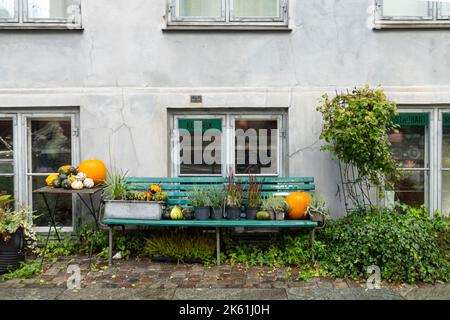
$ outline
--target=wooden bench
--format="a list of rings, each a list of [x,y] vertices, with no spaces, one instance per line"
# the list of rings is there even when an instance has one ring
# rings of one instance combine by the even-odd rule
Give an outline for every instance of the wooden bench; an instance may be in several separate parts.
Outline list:
[[[125,226],[129,225],[136,226],[159,227],[192,227],[215,228],[216,232],[216,249],[217,265],[220,265],[220,232],[221,228],[302,228],[310,229],[311,239],[311,253],[314,260],[314,244],[315,230],[318,226],[318,223],[310,220],[248,220],[244,219],[238,220],[148,220],[122,219],[104,219],[103,224],[107,226],[109,230],[109,263],[112,264],[113,230],[115,226]],[[227,182],[227,178],[219,177],[182,177],[178,178],[127,178],[127,189],[131,191],[141,191],[148,190],[150,184],[157,184],[169,195],[168,208],[178,205],[188,208],[191,208],[187,193],[194,188],[208,187],[212,185],[221,185],[226,187]],[[262,196],[268,196],[272,194],[283,194],[298,191],[304,191],[313,193],[315,189],[314,178],[308,177],[293,177],[289,178],[269,177],[258,177],[256,180],[261,182]],[[237,177],[242,184],[242,188],[244,192],[248,189],[248,178],[244,177]],[[246,203],[244,199],[243,209]]]

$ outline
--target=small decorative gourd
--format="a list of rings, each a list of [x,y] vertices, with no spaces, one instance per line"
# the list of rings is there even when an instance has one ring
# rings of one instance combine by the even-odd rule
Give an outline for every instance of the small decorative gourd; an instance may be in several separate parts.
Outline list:
[[[71,183],[71,188],[75,190],[79,190],[83,189],[83,182],[79,181],[75,181]]]
[[[76,180],[81,181],[83,182],[87,177],[85,173],[81,172],[79,172],[76,176]]]
[[[85,178],[83,182],[81,183],[85,186],[84,187],[89,189],[94,187],[94,183],[93,179],[89,178]]]

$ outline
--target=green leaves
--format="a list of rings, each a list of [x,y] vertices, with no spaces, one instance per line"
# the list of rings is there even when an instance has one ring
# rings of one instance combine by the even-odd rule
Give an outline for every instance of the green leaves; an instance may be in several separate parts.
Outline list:
[[[334,157],[357,168],[360,180],[367,180],[381,190],[388,178],[396,177],[398,165],[394,159],[390,150],[390,144],[387,133],[395,128],[392,123],[392,119],[396,113],[396,104],[388,100],[382,89],[373,90],[366,86],[362,88],[356,88],[350,93],[341,93],[332,98],[324,94],[322,104],[316,109],[323,114],[324,124],[320,138],[328,143],[321,148],[333,153]]]
[[[316,254],[323,267],[337,277],[365,277],[367,266],[378,265],[381,269],[381,275],[383,280],[399,282],[410,282],[421,281],[430,282],[438,280],[448,281],[450,277],[449,247],[439,239],[450,239],[450,221],[437,214],[434,219],[429,218],[425,208],[413,208],[403,205],[395,210],[391,209],[373,209],[361,212],[354,212],[344,218],[330,223],[324,231],[318,234],[318,238],[326,245],[326,249]]]

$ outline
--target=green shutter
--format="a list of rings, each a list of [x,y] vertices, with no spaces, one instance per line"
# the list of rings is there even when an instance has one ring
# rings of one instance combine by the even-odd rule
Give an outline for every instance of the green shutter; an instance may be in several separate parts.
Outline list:
[[[393,120],[394,124],[401,126],[428,126],[429,124],[429,113],[402,113],[400,114],[395,116]]]
[[[217,129],[221,131],[222,131],[222,120],[220,119],[179,119],[178,126],[179,129],[183,129],[187,130],[192,133],[194,132],[195,121],[196,122],[201,122],[202,133],[209,129]]]

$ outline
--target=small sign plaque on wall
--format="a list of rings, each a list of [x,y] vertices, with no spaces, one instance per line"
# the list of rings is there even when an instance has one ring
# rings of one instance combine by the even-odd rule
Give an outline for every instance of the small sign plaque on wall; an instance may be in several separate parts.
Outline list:
[[[202,103],[202,96],[200,95],[191,95],[190,99],[191,103]]]

